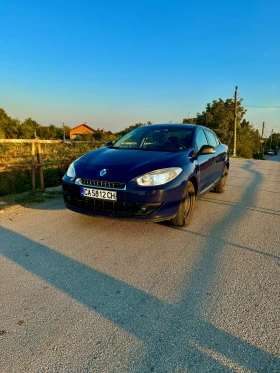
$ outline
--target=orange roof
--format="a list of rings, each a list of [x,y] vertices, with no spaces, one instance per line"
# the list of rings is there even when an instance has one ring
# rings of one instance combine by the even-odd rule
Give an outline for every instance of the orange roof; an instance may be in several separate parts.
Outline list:
[[[70,132],[75,129],[81,126],[83,126],[89,129],[89,130],[93,130],[91,131],[95,132],[95,130],[86,124],[84,123],[81,124],[71,129]]]

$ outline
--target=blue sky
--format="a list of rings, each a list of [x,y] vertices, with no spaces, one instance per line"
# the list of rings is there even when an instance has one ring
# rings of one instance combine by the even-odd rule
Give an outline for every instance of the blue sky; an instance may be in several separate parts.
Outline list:
[[[205,109],[207,103],[219,98],[233,98],[235,86],[239,85],[239,94],[248,110],[247,117],[258,129],[265,120],[267,136],[273,127],[275,132],[280,132],[280,28],[279,24],[280,2],[276,0],[197,1],[169,0],[82,0],[78,1],[64,0],[0,0],[0,104],[10,116],[23,120],[29,116],[44,125],[53,124],[60,126],[62,122],[72,127],[86,121],[92,127],[115,131],[139,122],[181,122],[183,118],[192,117]]]

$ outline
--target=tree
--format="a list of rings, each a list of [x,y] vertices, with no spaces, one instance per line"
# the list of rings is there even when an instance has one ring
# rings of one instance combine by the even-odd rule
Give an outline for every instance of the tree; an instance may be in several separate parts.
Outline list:
[[[10,139],[17,138],[20,125],[20,121],[18,119],[14,119],[7,115],[7,114],[3,108],[0,108],[0,137]]]
[[[0,139],[5,139],[5,137],[6,139],[5,134],[4,130],[1,126],[0,124]]]
[[[182,122],[184,124],[196,124],[196,118],[184,118]]]
[[[103,135],[102,131],[98,128],[94,133],[94,134],[93,136],[96,141],[102,141],[103,137]]]
[[[57,127],[51,124],[48,126],[50,139],[55,139],[57,135]]]
[[[39,126],[37,130],[37,136],[41,139],[48,139],[50,138],[49,129],[47,126]]]
[[[69,126],[65,125],[62,127],[56,127],[56,136],[54,136],[58,139],[63,139],[63,129],[65,132],[65,139],[69,139],[70,137],[70,132],[71,128]]]
[[[211,105],[209,102],[206,107],[206,110],[201,113],[197,113],[196,124],[205,126],[210,128],[217,134],[221,141],[229,146],[230,152],[232,152],[233,148],[234,117],[234,100],[231,98],[224,101],[220,97],[219,100],[214,100]],[[246,111],[242,106],[242,99],[237,101],[237,123],[241,122]]]
[[[260,153],[260,141],[261,137],[258,131],[254,128],[252,124],[244,119],[243,119],[237,129],[237,154],[245,158],[252,158],[255,154]]]
[[[143,126],[146,124],[142,123],[137,123],[137,124],[129,126],[130,127],[125,128],[125,130],[119,132],[118,135],[119,137],[122,136],[132,130],[141,126]]]
[[[31,118],[27,118],[21,125],[19,131],[19,138],[26,139],[34,139],[37,134],[38,131],[40,126],[39,125],[36,121]]]
[[[9,120],[12,118],[10,117],[9,117],[3,108],[0,108],[0,122],[2,122],[2,120]]]
[[[5,131],[6,138],[14,139],[18,138],[18,135],[21,123],[18,119],[12,118],[11,119]]]

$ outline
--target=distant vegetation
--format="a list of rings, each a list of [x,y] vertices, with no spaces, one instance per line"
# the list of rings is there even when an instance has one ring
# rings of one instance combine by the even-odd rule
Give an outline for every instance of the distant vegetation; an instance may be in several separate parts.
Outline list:
[[[219,99],[207,104],[205,110],[197,114],[195,118],[184,118],[181,123],[189,123],[203,125],[213,130],[219,137],[222,142],[228,145],[231,153],[233,149],[234,111],[234,101],[232,98],[224,100]],[[41,125],[36,121],[31,118],[27,118],[22,123],[19,119],[12,118],[6,113],[4,109],[0,108],[0,138],[13,139],[33,139],[36,137],[40,139],[63,139],[63,131],[65,131],[65,138],[69,140],[69,132],[71,128],[69,126],[57,127],[52,124],[45,126]],[[242,104],[242,99],[238,100],[237,121],[237,155],[246,158],[252,158],[257,154],[261,152],[260,135],[259,131],[248,121],[244,117],[246,111]],[[114,141],[131,130],[140,126],[152,124],[149,120],[147,123],[138,123],[130,126],[117,133],[109,132],[105,134],[99,129],[95,130],[94,135],[87,135],[87,138],[83,137],[83,140],[94,141]],[[277,134],[273,135],[272,148],[276,148]],[[270,145],[270,138],[266,140]],[[169,123],[174,123],[170,120]]]

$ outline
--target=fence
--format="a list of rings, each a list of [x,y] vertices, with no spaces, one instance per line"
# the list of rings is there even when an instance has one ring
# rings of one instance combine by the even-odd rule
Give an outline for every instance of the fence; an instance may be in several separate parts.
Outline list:
[[[0,195],[11,194],[29,190],[44,189],[45,187],[59,185],[61,182],[61,178],[66,171],[71,162],[85,153],[91,150],[99,148],[104,146],[104,142],[49,140],[42,140],[36,139],[32,140],[18,139],[0,139]]]

